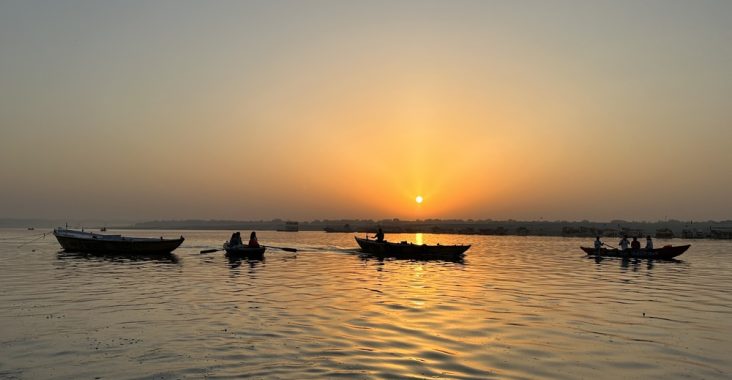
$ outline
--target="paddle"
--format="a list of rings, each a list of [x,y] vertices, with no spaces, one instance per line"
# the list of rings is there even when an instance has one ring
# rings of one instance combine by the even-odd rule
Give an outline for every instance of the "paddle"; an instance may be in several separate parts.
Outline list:
[[[278,249],[289,252],[298,252],[298,250],[294,248],[283,247],[271,246],[265,246],[263,247]],[[208,249],[200,251],[201,254],[210,253],[225,250],[223,249]]]
[[[264,246],[267,248],[273,248],[278,249],[289,252],[298,252],[298,250],[294,248],[283,247],[271,246]]]
[[[613,246],[603,242],[602,244],[609,247],[613,249],[617,249],[617,248]]]

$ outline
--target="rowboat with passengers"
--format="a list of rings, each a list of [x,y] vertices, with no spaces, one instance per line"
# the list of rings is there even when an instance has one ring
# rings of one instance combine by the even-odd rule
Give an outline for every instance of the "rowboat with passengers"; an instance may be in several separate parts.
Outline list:
[[[463,258],[465,253],[470,247],[470,245],[432,245],[408,243],[405,241],[398,243],[389,242],[384,240],[381,241],[372,239],[355,237],[362,251],[370,255],[381,257],[389,257],[422,260],[459,260]]]
[[[672,259],[684,253],[691,245],[682,245],[676,246],[668,245],[663,247],[649,250],[643,249],[628,249],[624,250],[603,248],[597,249],[589,247],[579,247],[588,255],[594,256],[609,257],[636,258],[643,259],[650,259],[667,260]]]
[[[233,258],[244,258],[248,259],[259,260],[263,259],[266,247],[262,246],[252,247],[242,244],[230,244],[230,242],[225,242],[223,247],[226,252],[226,256]]]

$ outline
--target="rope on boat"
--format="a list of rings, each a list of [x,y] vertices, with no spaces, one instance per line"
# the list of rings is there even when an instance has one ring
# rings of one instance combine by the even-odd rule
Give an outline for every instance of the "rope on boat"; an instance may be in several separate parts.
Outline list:
[[[38,233],[37,233],[29,235],[18,236],[8,237],[0,237],[0,241],[15,240],[24,240],[28,238],[46,234],[53,232],[51,231],[52,232]]]
[[[46,235],[52,233],[50,232],[45,232],[47,233],[43,233],[42,236],[40,236],[32,240],[22,244],[16,247],[19,248],[20,248],[24,246],[34,242],[42,238],[45,238]]]

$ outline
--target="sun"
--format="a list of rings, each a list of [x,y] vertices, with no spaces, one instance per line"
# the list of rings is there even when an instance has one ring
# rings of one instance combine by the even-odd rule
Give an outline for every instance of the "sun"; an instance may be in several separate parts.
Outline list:
[[[417,195],[415,200],[417,204],[421,204],[423,201],[423,197],[421,195]]]

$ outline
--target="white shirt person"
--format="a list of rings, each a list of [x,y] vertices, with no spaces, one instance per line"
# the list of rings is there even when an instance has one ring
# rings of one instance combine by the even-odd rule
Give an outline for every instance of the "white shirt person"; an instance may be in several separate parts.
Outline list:
[[[624,251],[628,249],[629,242],[627,238],[628,237],[623,236],[619,243],[619,245],[622,251]]]

